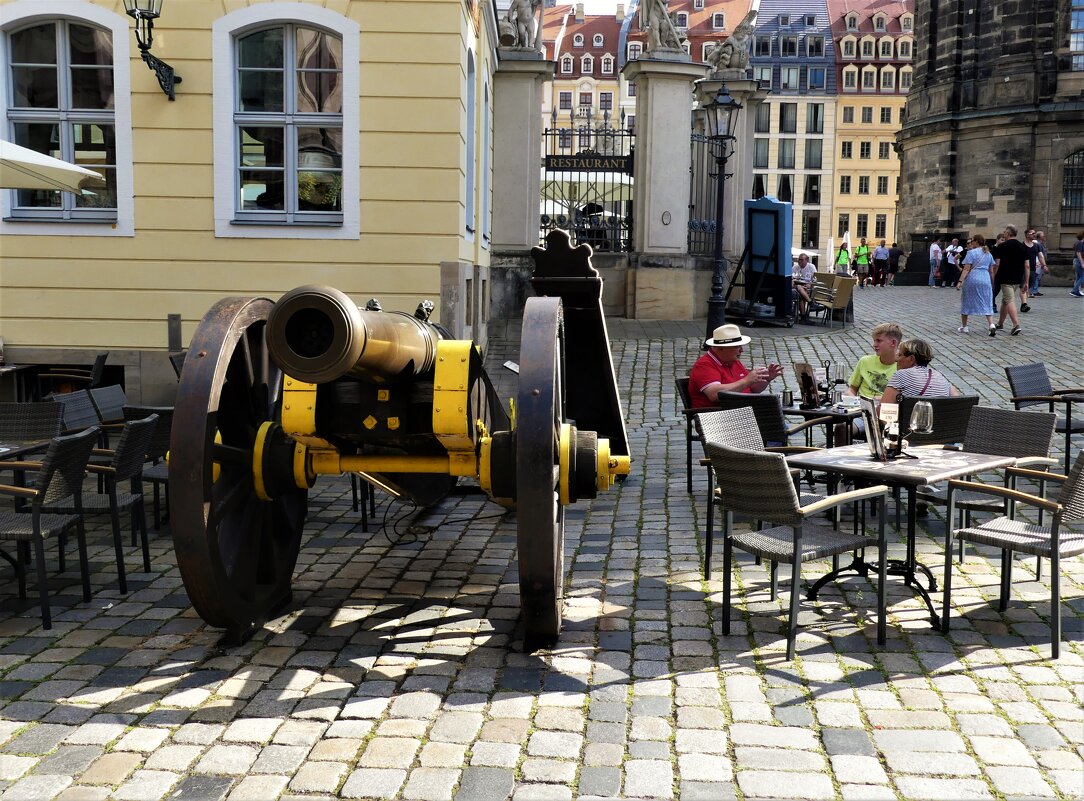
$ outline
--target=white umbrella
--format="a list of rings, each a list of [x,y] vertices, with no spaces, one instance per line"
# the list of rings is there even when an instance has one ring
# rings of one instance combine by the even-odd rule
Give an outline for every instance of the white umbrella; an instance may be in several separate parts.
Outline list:
[[[633,196],[633,178],[625,173],[592,171],[564,171],[550,172],[543,168],[541,174],[541,196],[544,201],[550,201],[558,205],[565,214],[572,214],[577,209],[589,203],[598,204],[631,200]]]
[[[14,189],[41,189],[67,191],[78,194],[85,188],[106,186],[104,179],[99,173],[0,139],[0,187]]]

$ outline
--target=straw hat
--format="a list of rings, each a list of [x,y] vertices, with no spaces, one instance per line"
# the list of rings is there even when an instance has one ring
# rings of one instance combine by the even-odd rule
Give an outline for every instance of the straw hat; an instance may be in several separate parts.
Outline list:
[[[751,342],[751,338],[742,334],[738,326],[734,324],[725,324],[715,329],[713,333],[713,337],[705,341],[705,345],[709,347],[729,347],[740,346]]]

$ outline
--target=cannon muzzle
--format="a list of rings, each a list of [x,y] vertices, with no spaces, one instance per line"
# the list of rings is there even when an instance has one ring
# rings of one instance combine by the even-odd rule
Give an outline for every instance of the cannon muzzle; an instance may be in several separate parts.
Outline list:
[[[440,334],[434,326],[401,312],[377,312],[362,310],[343,292],[327,286],[305,285],[286,293],[274,306],[267,319],[267,338],[269,355],[286,374],[301,381],[312,383],[326,383],[347,375],[383,382],[426,374],[432,370]]]

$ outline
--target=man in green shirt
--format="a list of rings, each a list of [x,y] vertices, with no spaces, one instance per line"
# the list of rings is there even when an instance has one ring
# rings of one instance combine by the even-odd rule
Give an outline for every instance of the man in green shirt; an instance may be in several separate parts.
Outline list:
[[[869,277],[870,259],[870,249],[864,237],[860,239],[860,243],[855,249],[855,269],[858,280],[858,287],[864,287]]]
[[[861,357],[855,367],[849,380],[848,394],[878,400],[896,371],[897,347],[902,338],[902,331],[899,325],[894,323],[885,323],[875,327],[872,332],[874,353]]]

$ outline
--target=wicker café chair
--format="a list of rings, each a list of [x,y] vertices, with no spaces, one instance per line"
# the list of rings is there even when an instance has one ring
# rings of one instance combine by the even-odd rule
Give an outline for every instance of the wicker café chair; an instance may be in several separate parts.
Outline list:
[[[157,422],[157,415],[152,415],[143,419],[126,422],[114,450],[94,449],[94,455],[110,457],[108,464],[89,464],[86,470],[104,477],[106,493],[88,495],[83,501],[83,514],[108,514],[111,520],[120,591],[127,594],[127,585],[120,525],[120,513],[130,511],[133,532],[138,528],[142,536],[143,565],[145,573],[151,570],[142,489],[142,469],[145,455]],[[71,505],[57,503],[48,505],[47,510],[56,513],[72,513]],[[131,489],[126,491],[118,487],[128,481]]]
[[[1059,389],[1055,390],[1052,386],[1045,365],[1041,363],[1031,363],[1026,365],[1006,367],[1005,370],[1013,396],[1011,400],[1017,409],[1045,404],[1050,412],[1055,412],[1055,404],[1065,404],[1065,416],[1058,419],[1055,431],[1064,434],[1064,461],[1065,473],[1069,472],[1071,461],[1071,439],[1074,434],[1084,433],[1084,419],[1073,419],[1074,403],[1084,402],[1084,388]]]
[[[142,475],[143,481],[150,484],[152,489],[152,517],[155,531],[159,531],[163,517],[163,495],[165,507],[168,513],[169,500],[168,483],[169,475],[166,457],[169,447],[174,407],[129,405],[124,407],[123,414],[126,421],[145,419],[152,415],[157,415],[157,422],[147,448]],[[135,538],[136,533],[133,528],[133,538],[132,545],[136,545]]]
[[[66,368],[60,367],[46,370],[38,374],[39,386],[47,392],[55,392],[58,387],[71,389],[76,388],[88,389],[99,386],[104,376],[105,364],[109,354],[106,352],[97,354],[91,368]]]
[[[29,441],[56,437],[60,432],[63,409],[61,405],[51,401],[26,403],[12,402],[0,402],[0,441]]]
[[[687,492],[692,493],[693,442],[700,441],[700,434],[695,425],[695,421],[698,416],[706,412],[713,411],[709,408],[693,409],[689,392],[689,380],[687,376],[676,379],[675,384],[681,404],[680,412],[685,417],[686,431],[686,446]],[[710,469],[709,471],[709,487],[710,485]]]
[[[1084,520],[1084,452],[1077,456],[1069,476],[1063,476],[1020,468],[1007,468],[1011,475],[1061,482],[1062,486],[1056,499],[1048,499],[1005,487],[958,480],[949,481],[948,520],[953,520],[955,493],[963,490],[989,494],[1007,500],[1008,514],[977,526],[954,529],[949,526],[946,533],[943,590],[942,632],[948,634],[952,568],[951,543],[953,538],[1002,549],[999,608],[1003,613],[1008,607],[1014,551],[1051,559],[1051,590],[1050,609],[1051,655],[1055,660],[1059,656],[1061,635],[1060,560],[1084,553],[1084,530],[1079,521]],[[1034,525],[1018,517],[1016,510],[1018,505],[1032,506],[1049,512],[1051,516],[1050,525]],[[1074,522],[1078,525],[1073,529],[1065,528],[1062,524]]]
[[[832,417],[819,417],[806,420],[789,427],[784,415],[780,397],[774,394],[729,392],[719,392],[718,403],[719,409],[732,409],[744,407],[752,408],[764,444],[768,446],[784,446],[789,444],[789,437],[795,434],[804,432],[816,426],[831,423]]]
[[[53,438],[41,462],[12,462],[18,469],[35,471],[36,475],[30,487],[0,485],[0,493],[30,501],[30,512],[0,511],[0,539],[17,542],[17,554],[13,557],[0,549],[0,555],[14,567],[18,583],[20,598],[26,598],[25,564],[29,561],[29,548],[33,545],[43,629],[51,629],[51,623],[44,548],[45,537],[60,536],[71,527],[76,527],[84,602],[91,601],[89,570],[81,502],[83,483],[87,462],[98,436],[97,429],[91,428],[77,434]],[[72,512],[51,514],[45,505],[70,501]]]
[[[1045,468],[1058,462],[1049,456],[1056,419],[1055,414],[1026,412],[988,407],[976,406],[972,410],[960,449],[966,452],[1016,457],[1015,467]],[[966,528],[971,526],[973,512],[997,514],[1004,512],[1004,502],[988,495],[959,490],[955,495],[955,506],[960,514],[959,525]],[[921,487],[918,491],[918,499],[933,505],[947,504],[947,488],[939,485]],[[959,560],[963,562],[965,543],[959,540]],[[1038,494],[1043,497],[1045,480],[1040,477]],[[1003,486],[1009,486],[1010,476],[1006,473],[1003,478]],[[1044,512],[1040,508],[1039,521],[1042,525]]]
[[[966,434],[972,409],[979,403],[979,395],[960,395],[951,397],[925,397],[903,396],[899,403],[899,423],[901,432],[906,432],[915,404],[919,401],[925,401],[931,404],[933,415],[933,431],[929,435],[915,432],[906,433],[906,438],[911,445],[953,444],[962,442]]]
[[[724,510],[723,539],[724,558],[722,632],[730,634],[733,548],[776,562],[792,565],[786,651],[788,661],[794,657],[799,604],[801,564],[876,545],[880,552],[877,598],[877,642],[884,645],[886,637],[885,599],[887,566],[884,510],[889,488],[878,485],[835,495],[805,506],[801,505],[783,454],[743,450],[705,442],[704,446],[715,472]],[[824,511],[861,500],[881,498],[877,537],[844,533],[813,524],[813,519]],[[736,512],[777,524],[771,528],[737,533],[733,532],[733,516]]]
[[[696,417],[697,431],[702,442],[751,451],[793,452],[818,450],[803,446],[787,446],[766,448],[752,408],[746,406],[724,410],[708,411]],[[721,505],[721,491],[709,479],[709,495],[706,510],[706,530],[704,572],[705,579],[709,579],[714,537],[714,508]],[[811,493],[800,493],[800,503],[806,505],[820,501],[827,496]],[[771,598],[776,599],[776,566],[773,562],[771,566]],[[713,475],[710,458],[704,458],[711,479]],[[798,471],[791,471],[798,487]]]

